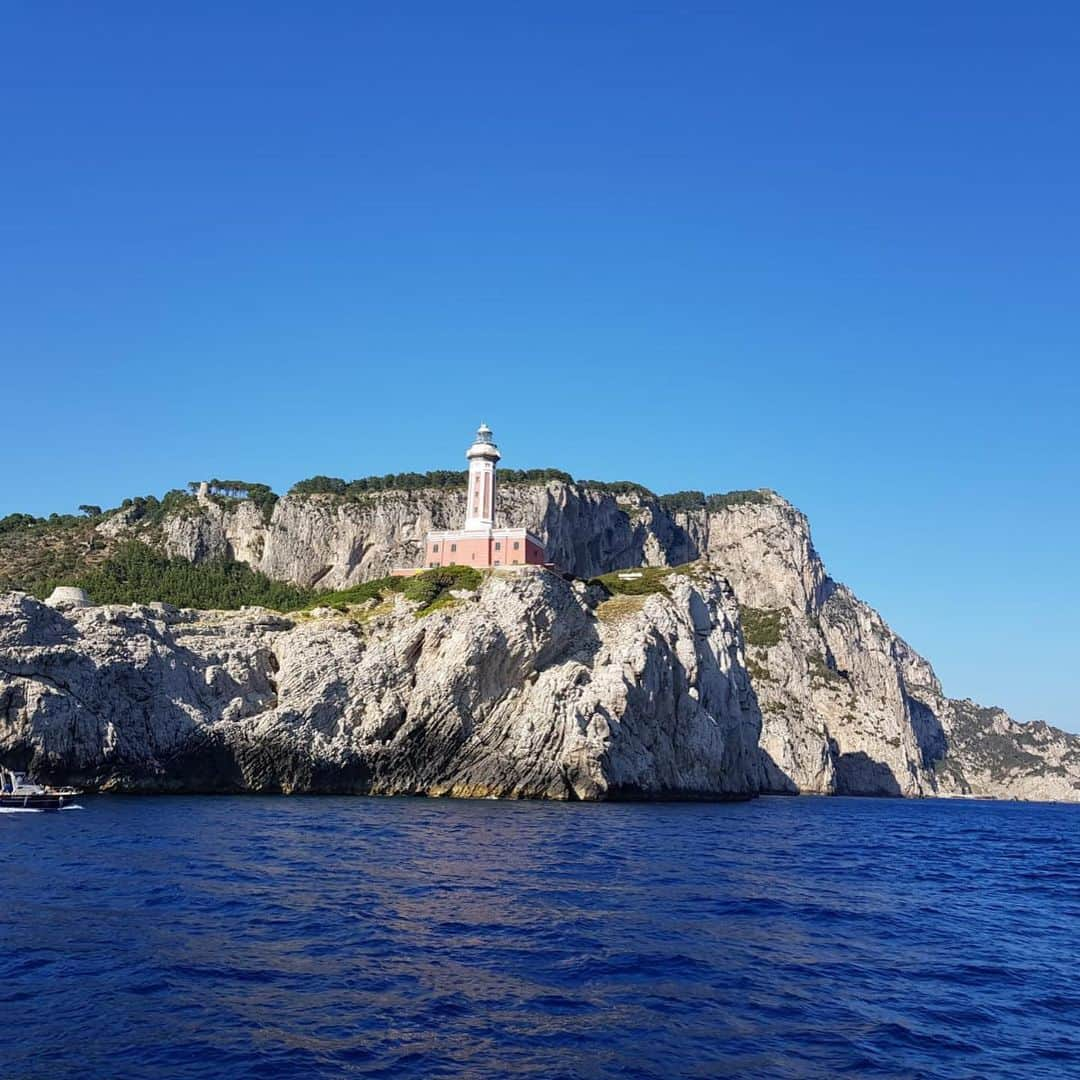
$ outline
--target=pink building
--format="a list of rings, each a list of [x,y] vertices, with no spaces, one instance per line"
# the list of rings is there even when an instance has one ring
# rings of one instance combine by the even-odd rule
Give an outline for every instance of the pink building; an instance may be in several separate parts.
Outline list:
[[[491,430],[483,423],[478,430],[475,442],[468,450],[469,471],[465,523],[461,530],[431,531],[426,535],[424,569],[456,564],[480,568],[521,565],[543,565],[546,561],[545,549],[540,540],[524,528],[499,528],[495,526],[496,508],[496,465],[501,455],[493,441]]]

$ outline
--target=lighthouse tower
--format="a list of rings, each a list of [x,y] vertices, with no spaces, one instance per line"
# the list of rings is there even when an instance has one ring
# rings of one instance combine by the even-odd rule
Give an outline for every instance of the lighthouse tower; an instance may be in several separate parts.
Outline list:
[[[524,528],[495,528],[497,501],[496,466],[502,455],[493,440],[491,428],[482,423],[466,455],[469,464],[464,527],[456,530],[431,531],[426,535],[424,567],[428,569],[451,565],[466,565],[478,568],[513,567],[546,564],[545,546],[533,533]]]
[[[486,424],[481,423],[474,442],[465,453],[469,463],[467,507],[465,525],[465,530],[476,530],[495,527],[495,504],[496,465],[501,455],[493,440],[491,430]]]

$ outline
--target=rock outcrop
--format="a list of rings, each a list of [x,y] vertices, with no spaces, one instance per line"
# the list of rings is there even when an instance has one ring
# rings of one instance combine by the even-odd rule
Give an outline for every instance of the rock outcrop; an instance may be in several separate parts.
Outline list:
[[[779,496],[765,491],[727,500],[719,509],[670,513],[659,500],[635,494],[619,497],[581,485],[555,481],[542,485],[506,485],[499,494],[503,523],[529,527],[544,540],[554,563],[583,578],[626,567],[679,565],[703,558],[729,579],[743,611],[749,673],[761,710],[766,791],[897,795],[989,795],[1025,798],[1080,799],[1080,746],[1075,738],[1042,725],[1018,725],[1002,713],[947,699],[932,668],[872,609],[830,578],[813,546],[806,517]],[[393,566],[416,564],[426,530],[451,526],[464,512],[462,492],[432,490],[374,494],[355,501],[326,496],[286,496],[279,501],[268,524],[248,503],[228,510],[203,500],[202,513],[166,520],[163,539],[169,552],[197,560],[219,554],[241,559],[273,577],[332,589],[383,575]]]
[[[761,789],[760,716],[742,659],[736,601],[723,577],[704,569],[669,575],[663,592],[644,597],[615,597],[539,569],[489,574],[480,589],[446,608],[424,615],[400,597],[344,615],[285,617],[261,610],[211,614],[119,605],[57,612],[21,593],[0,598],[0,758],[47,778],[107,790],[302,791],[595,799],[626,797],[747,797]]]

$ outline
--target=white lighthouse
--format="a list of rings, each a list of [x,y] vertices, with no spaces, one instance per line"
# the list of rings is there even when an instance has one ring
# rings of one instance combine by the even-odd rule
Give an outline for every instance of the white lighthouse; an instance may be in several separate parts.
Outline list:
[[[495,526],[496,486],[496,467],[501,455],[493,440],[491,430],[485,423],[481,423],[474,442],[465,453],[469,463],[468,488],[465,530],[477,530]]]
[[[466,455],[469,464],[466,497],[464,528],[453,530],[433,530],[426,534],[424,568],[429,569],[451,565],[463,565],[478,568],[514,567],[544,565],[546,561],[545,546],[536,535],[524,527],[496,527],[496,466],[502,455],[493,440],[491,428],[482,423]]]

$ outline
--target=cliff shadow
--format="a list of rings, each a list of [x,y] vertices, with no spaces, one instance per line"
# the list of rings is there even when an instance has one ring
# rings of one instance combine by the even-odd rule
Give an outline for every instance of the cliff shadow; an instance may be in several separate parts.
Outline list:
[[[864,751],[840,753],[835,740],[830,737],[829,744],[834,763],[837,795],[886,796],[902,796],[902,790],[891,768],[884,762],[874,760]]]
[[[911,721],[911,725],[920,753],[920,762],[923,768],[932,773],[936,764],[945,758],[948,750],[949,742],[940,719],[928,705],[905,691],[904,695]]]

